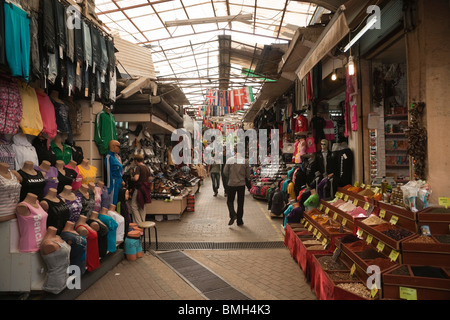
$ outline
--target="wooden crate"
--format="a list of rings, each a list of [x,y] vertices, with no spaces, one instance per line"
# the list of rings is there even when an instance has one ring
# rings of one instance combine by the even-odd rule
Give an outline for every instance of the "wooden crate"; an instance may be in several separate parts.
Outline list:
[[[429,237],[435,241],[435,243],[412,242],[413,240],[419,238],[421,235],[417,235],[412,238],[407,240],[402,243],[402,249],[403,263],[408,264],[422,264],[425,260],[428,265],[435,266],[450,267],[450,244],[446,243],[442,243],[437,240],[433,235]]]

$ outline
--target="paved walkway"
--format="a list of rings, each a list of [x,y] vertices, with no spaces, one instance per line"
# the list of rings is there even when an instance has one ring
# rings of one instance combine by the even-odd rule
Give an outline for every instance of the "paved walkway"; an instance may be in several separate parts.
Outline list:
[[[184,250],[184,253],[213,272],[232,286],[255,300],[317,300],[298,265],[291,257],[287,247],[263,249]],[[210,178],[208,178],[197,194],[195,212],[184,212],[180,220],[168,220],[157,222],[159,243],[168,242],[280,242],[285,240],[281,228],[281,219],[273,219],[268,215],[266,201],[255,200],[246,190],[244,217],[244,226],[228,225],[228,212],[222,187],[217,197],[213,196]],[[124,260],[79,296],[77,300],[204,300],[204,296],[181,277],[158,257],[158,250],[145,253],[144,257],[134,262]]]

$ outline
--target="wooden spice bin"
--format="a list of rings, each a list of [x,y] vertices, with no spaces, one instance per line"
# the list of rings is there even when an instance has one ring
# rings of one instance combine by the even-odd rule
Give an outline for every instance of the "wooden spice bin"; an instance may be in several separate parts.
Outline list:
[[[424,225],[428,225],[432,234],[445,234],[449,233],[450,215],[450,208],[448,209],[443,208],[439,207],[429,207],[417,213],[418,224],[418,228]]]
[[[417,300],[450,300],[450,274],[448,269],[438,267],[447,278],[424,277],[420,276],[415,276],[411,268],[416,266],[408,264],[402,264],[386,273],[382,274],[383,290],[383,297],[387,299],[401,299],[400,292],[400,288],[406,288],[415,292],[417,296]],[[407,274],[399,274],[400,269]]]
[[[352,234],[352,231],[347,229],[344,226],[343,232],[331,232],[327,229],[320,223],[313,218],[312,219],[312,215],[317,214],[321,214],[323,213],[316,209],[313,209],[305,213],[304,216],[305,220],[309,222],[309,224],[313,226],[313,228],[318,229],[317,234],[313,235],[316,236],[320,231],[320,234],[326,238],[328,243],[332,243],[333,242],[335,238],[344,236],[350,234]]]
[[[372,235],[376,242],[380,241],[395,250],[400,251],[402,242],[413,237],[415,234],[414,232],[410,235],[399,240],[394,239],[379,231],[366,224],[361,221],[357,221],[357,225],[359,229],[361,229],[366,233]]]
[[[422,264],[425,260],[428,265],[435,266],[450,267],[450,243],[443,243],[433,236],[428,236],[431,240],[435,240],[433,243],[423,242],[414,242],[422,235],[417,235],[403,242],[402,243],[402,262],[406,264]]]
[[[389,223],[393,216],[398,218],[396,225],[415,233],[418,231],[417,222],[417,213],[411,211],[402,207],[397,206],[386,203],[381,201],[377,201],[376,206],[379,210],[378,215]],[[385,212],[383,218],[380,215],[383,210]]]
[[[357,199],[358,201],[358,205],[362,207],[364,206],[364,203],[369,202],[370,202],[368,198],[364,196],[358,194],[347,190],[341,187],[339,187],[337,191],[342,193],[343,194],[348,196],[350,201],[351,200]]]
[[[349,229],[354,233],[356,232],[356,221],[366,219],[363,217],[359,218],[351,216],[351,215],[344,211],[343,211],[329,203],[321,199],[321,203],[323,206],[322,212],[341,224],[345,224],[344,226]],[[335,212],[337,215],[336,219],[333,218],[334,214]],[[326,208],[329,208],[329,212],[327,214],[326,212]]]

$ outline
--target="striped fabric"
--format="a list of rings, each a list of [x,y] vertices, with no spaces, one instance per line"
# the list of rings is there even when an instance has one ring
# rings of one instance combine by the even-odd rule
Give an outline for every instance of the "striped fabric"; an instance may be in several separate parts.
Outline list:
[[[19,202],[20,195],[21,185],[14,174],[10,172],[11,177],[12,178],[8,179],[0,175],[0,217],[16,213],[15,212],[15,208]]]

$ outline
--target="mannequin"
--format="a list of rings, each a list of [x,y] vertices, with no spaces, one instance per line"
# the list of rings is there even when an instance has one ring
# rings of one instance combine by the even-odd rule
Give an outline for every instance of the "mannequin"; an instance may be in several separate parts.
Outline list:
[[[23,201],[18,204],[16,208],[16,213],[20,237],[19,248],[20,252],[34,252],[38,251],[46,232],[46,226],[48,214],[44,210],[39,204],[37,195],[30,193],[28,193]]]
[[[100,212],[99,211],[101,210],[102,206],[102,197],[104,185],[105,184],[101,181],[97,181],[96,185],[94,185],[95,200],[94,211]]]
[[[57,126],[57,130],[62,133],[67,134],[69,143],[73,142],[72,131],[71,126],[69,118],[69,108],[59,97],[59,91],[55,90],[51,90],[50,97],[54,105],[56,122]]]
[[[51,187],[48,192],[40,203],[41,207],[48,213],[47,226],[49,227],[51,226],[57,229],[58,236],[62,231],[66,223],[70,217],[70,212],[69,208],[63,200],[57,197],[57,190]]]
[[[41,134],[38,137],[33,140],[32,144],[36,151],[38,158],[39,163],[42,163],[44,160],[49,161],[52,166],[55,166],[56,162],[56,155],[50,146],[50,142],[49,139]],[[56,127],[56,122],[55,125]],[[51,138],[52,139],[55,137]]]
[[[58,133],[55,138],[51,143],[51,148],[55,154],[56,156],[56,160],[60,160],[64,161],[64,164],[68,164],[69,162],[72,158],[72,149],[66,144],[62,142],[63,140],[61,133]]]
[[[79,266],[82,275],[85,273],[86,267],[86,258],[85,256],[86,252],[86,248],[87,242],[85,237],[77,233],[74,229],[75,223],[71,221],[67,221],[61,233],[61,238],[69,244],[71,248],[70,255],[70,264]],[[85,233],[88,233],[87,229],[84,229]]]
[[[65,203],[68,207],[70,211],[70,215],[69,220],[73,222],[75,222],[78,220],[82,210],[82,206],[81,199],[75,195],[72,191],[72,187],[70,186],[65,186],[63,190],[59,195],[59,196]]]
[[[98,241],[98,237],[97,232],[92,228],[99,228],[97,223],[93,222],[89,225],[86,217],[81,215],[76,223],[75,230],[81,235],[86,238],[87,242],[86,249],[86,271],[92,271],[98,269],[100,266],[99,254]]]
[[[107,177],[107,184],[106,184],[108,192],[111,198],[111,202],[116,206],[118,199],[118,193],[122,185],[122,181],[123,169],[121,160],[119,155],[120,149],[120,143],[116,140],[111,140],[109,144],[109,151],[105,158],[105,165]]]
[[[64,162],[61,160],[57,160],[56,163],[56,167],[58,171],[58,185],[57,189],[58,193],[61,193],[66,185],[67,185],[71,186],[77,174],[76,173],[73,169],[67,168],[65,166]]]
[[[140,232],[137,230],[133,230],[129,232],[128,232],[126,237],[125,242],[124,250],[126,258],[129,261],[136,261],[136,259],[142,257],[143,255],[141,242],[140,237]]]
[[[117,230],[118,224],[108,213],[108,209],[106,208],[102,208],[99,215],[98,216],[99,220],[103,222],[108,228],[107,245],[107,250],[110,252],[114,252],[116,251],[117,239]]]
[[[15,209],[18,202],[19,202],[20,196],[21,185],[18,178],[20,175],[16,171],[10,170],[9,164],[5,163],[0,163],[0,204],[1,202],[0,211],[0,222],[11,218],[15,218]]]
[[[122,242],[124,238],[125,228],[125,218],[116,211],[116,206],[112,204],[111,204],[107,212],[108,215],[114,219],[114,220],[117,224],[118,225],[116,229],[116,238],[118,243]]]
[[[95,182],[95,180],[97,173],[97,168],[89,164],[89,160],[87,159],[83,159],[81,163],[78,167],[80,173],[83,179],[81,184],[87,184]]]
[[[334,173],[335,184],[340,187],[353,183],[353,163],[354,159],[352,150],[348,146],[347,142],[344,141],[340,143],[336,143],[333,145],[332,162],[334,163],[334,167],[332,173]]]
[[[82,205],[82,211],[79,213],[89,218],[90,213],[93,211],[95,203],[95,196],[94,192],[90,189],[88,185],[84,184],[82,184],[80,188],[78,190],[74,192],[77,197],[79,198]]]
[[[46,279],[42,290],[55,294],[59,294],[66,286],[67,278],[68,278],[67,269],[70,264],[70,254],[71,248],[61,237],[57,235],[57,229],[53,227],[49,227],[43,240],[40,249],[41,256],[47,267]]]
[[[116,212],[118,212],[124,219],[124,237],[127,232],[128,232],[130,228],[131,218],[131,209],[129,203],[129,190],[125,188],[121,188],[119,192],[118,203],[116,208]]]
[[[72,160],[70,160],[68,164],[64,167],[66,168],[74,170],[76,172],[76,176],[72,184],[72,188],[74,192],[75,191],[77,190],[81,187],[82,181],[83,179],[81,175],[78,167],[76,161]]]
[[[36,195],[40,200],[44,195],[44,189],[46,184],[45,179],[45,173],[35,170],[33,162],[29,161],[25,161],[23,166],[18,172],[21,178],[19,180],[22,186],[21,188],[20,201],[23,201],[28,193],[32,193]]]
[[[322,139],[320,143],[321,148],[319,152],[316,153],[316,157],[318,165],[318,172],[319,170],[321,174],[328,174],[333,172],[333,167],[334,167],[332,158],[332,154],[329,149],[329,144],[328,140],[324,139]]]
[[[95,230],[97,231],[98,249],[99,253],[99,257],[102,258],[106,255],[107,251],[108,243],[107,235],[108,237],[108,227],[97,217],[99,216],[98,212],[92,211],[89,219],[87,220],[86,221],[88,225],[91,225],[92,223],[96,223]]]
[[[58,170],[56,167],[52,167],[49,161],[44,160],[41,164],[40,166],[34,166],[35,171],[41,171],[45,176],[46,184],[44,190],[44,195],[47,194],[48,190],[51,188],[57,188],[58,184]]]

